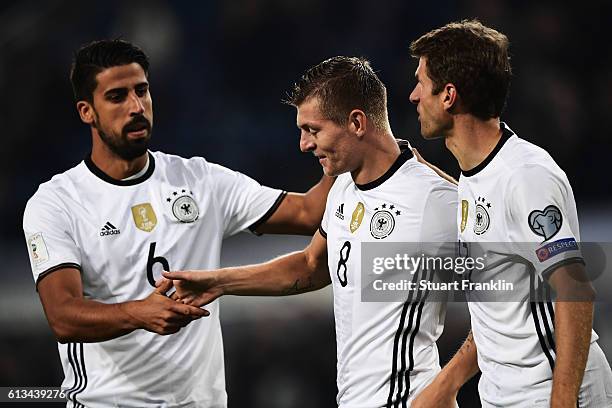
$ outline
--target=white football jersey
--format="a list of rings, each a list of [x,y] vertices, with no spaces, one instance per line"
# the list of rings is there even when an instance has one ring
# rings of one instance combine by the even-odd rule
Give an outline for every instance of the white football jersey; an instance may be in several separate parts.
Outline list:
[[[436,242],[454,242],[457,234],[453,219],[457,203],[456,187],[438,176],[430,169],[416,160],[410,150],[405,150],[389,170],[378,179],[365,185],[355,185],[349,172],[339,176],[330,191],[320,231],[327,240],[328,265],[333,287],[337,351],[337,402],[340,407],[361,408],[403,406],[440,371],[436,341],[442,332],[446,308],[445,303],[425,301],[426,297],[412,292],[395,302],[366,302],[362,300],[362,290],[367,283],[362,281],[362,269],[370,267],[362,265],[363,243]]]
[[[148,168],[140,177],[119,181],[110,178],[94,165],[89,157],[75,167],[42,184],[27,204],[23,224],[34,278],[37,283],[48,274],[65,266],[80,269],[85,298],[105,303],[116,303],[146,298],[151,292],[162,270],[217,269],[220,263],[221,243],[224,238],[250,227],[254,228],[271,215],[284,196],[283,192],[263,186],[246,176],[199,158],[186,159],[158,152],[149,153]],[[106,407],[112,406],[131,407],[160,406],[185,407],[226,407],[223,350],[218,305],[216,301],[206,306],[211,315],[193,322],[176,334],[164,336],[141,330],[105,342],[57,344],[65,376],[62,386],[67,392],[69,406]]]
[[[463,276],[473,283],[511,282],[515,289],[504,294],[502,290],[486,296],[467,290],[467,295],[472,328],[478,352],[478,362],[482,375],[479,386],[479,391],[483,406],[521,407],[546,405],[550,396],[555,355],[554,320],[554,306],[544,292],[542,283],[556,268],[565,264],[583,261],[579,246],[580,237],[576,207],[571,186],[565,174],[546,151],[516,136],[505,123],[501,123],[503,135],[496,147],[479,166],[461,174],[459,182],[459,203],[457,215],[460,240],[465,248],[469,248],[470,256],[484,256],[486,266],[480,270],[475,269]],[[592,343],[598,339],[593,331]],[[497,300],[487,296],[499,296]]]

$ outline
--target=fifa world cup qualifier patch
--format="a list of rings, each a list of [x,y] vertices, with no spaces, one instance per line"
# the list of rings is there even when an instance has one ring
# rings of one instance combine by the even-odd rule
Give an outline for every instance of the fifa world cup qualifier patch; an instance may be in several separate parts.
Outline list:
[[[30,252],[31,258],[35,266],[38,266],[43,263],[49,260],[49,256],[47,248],[42,233],[37,233],[28,237],[28,245]]]
[[[545,242],[557,234],[561,228],[563,220],[562,214],[558,207],[550,205],[542,210],[533,210],[528,217],[528,223],[531,230],[537,235],[543,237]]]

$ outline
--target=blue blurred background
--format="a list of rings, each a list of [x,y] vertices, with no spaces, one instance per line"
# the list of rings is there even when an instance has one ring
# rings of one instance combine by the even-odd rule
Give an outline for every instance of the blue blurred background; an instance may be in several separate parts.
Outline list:
[[[21,218],[25,203],[41,183],[77,164],[90,150],[90,130],[79,121],[67,76],[74,49],[94,39],[122,37],[140,45],[152,59],[150,78],[155,117],[152,148],[189,157],[197,155],[245,173],[270,186],[303,192],[321,177],[320,165],[310,156],[299,153],[294,109],[279,102],[305,69],[333,55],[357,55],[369,58],[388,88],[390,119],[396,136],[408,139],[430,160],[457,177],[459,168],[441,141],[424,143],[420,136],[414,107],[408,101],[416,65],[408,53],[409,43],[423,33],[453,20],[476,17],[510,37],[514,75],[508,106],[503,118],[520,136],[547,149],[569,176],[577,200],[583,241],[612,242],[612,193],[609,173],[610,133],[607,124],[612,108],[612,54],[606,32],[612,17],[612,5],[607,1],[551,2],[480,0],[421,2],[396,1],[252,0],[222,1],[108,1],[103,2],[47,1],[2,2],[0,8],[0,122],[2,126],[2,159],[0,163],[0,255],[5,263],[2,271],[3,295],[0,300],[0,386],[59,385],[62,377],[56,348],[34,288],[21,229]],[[317,293],[282,299],[223,298],[222,310],[230,407],[335,407],[335,346],[330,288]],[[308,241],[302,238],[254,237],[243,234],[228,240],[222,261],[228,266],[262,260],[302,247]],[[443,364],[459,346],[470,325],[465,305],[452,305],[440,345]],[[595,325],[609,359],[612,354],[611,303],[599,301]],[[478,407],[474,380],[459,395],[465,407]]]

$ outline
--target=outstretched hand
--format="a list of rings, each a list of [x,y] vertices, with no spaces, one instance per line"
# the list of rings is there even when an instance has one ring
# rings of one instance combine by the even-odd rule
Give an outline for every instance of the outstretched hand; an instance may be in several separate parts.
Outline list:
[[[188,305],[199,307],[210,303],[223,294],[221,289],[217,281],[216,274],[208,271],[184,271],[168,272],[164,271],[162,274],[165,279],[171,281],[176,289],[176,291],[172,296],[172,298]]]
[[[193,321],[209,315],[208,311],[193,306],[180,303],[167,297],[166,294],[172,287],[172,281],[167,280],[158,284],[153,292],[144,299],[120,304],[124,312],[129,316],[136,327],[144,329],[148,331],[163,335],[174,334]]]

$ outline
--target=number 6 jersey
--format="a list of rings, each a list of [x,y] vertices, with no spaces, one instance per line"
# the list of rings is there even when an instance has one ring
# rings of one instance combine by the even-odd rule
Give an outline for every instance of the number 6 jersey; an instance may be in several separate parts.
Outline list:
[[[362,243],[375,242],[455,242],[457,234],[454,219],[457,203],[457,187],[437,176],[431,169],[415,160],[410,150],[404,150],[387,172],[378,179],[364,185],[355,185],[349,172],[338,177],[329,193],[320,232],[327,239],[328,265],[333,287],[337,345],[337,402],[340,407],[359,408],[405,406],[414,396],[440,369],[437,348],[435,342],[442,332],[446,306],[441,303],[410,301],[407,295],[397,302],[362,302],[362,268],[371,268],[371,265],[362,265]]]
[[[222,239],[249,227],[253,229],[271,215],[284,196],[283,192],[262,186],[250,178],[199,158],[186,159],[158,152],[149,153],[148,164],[140,173],[126,180],[114,180],[105,174],[88,158],[77,166],[41,185],[26,206],[23,223],[34,278],[37,283],[47,275],[58,269],[72,267],[80,270],[85,298],[105,303],[117,303],[146,298],[151,293],[162,270],[215,269],[219,267]],[[164,336],[141,330],[105,342],[57,344],[65,376],[62,386],[66,391],[70,406],[106,407],[111,406],[134,407],[154,406],[225,407],[226,403],[222,339],[219,321],[218,301],[207,306],[211,316],[193,322],[176,334]]]

